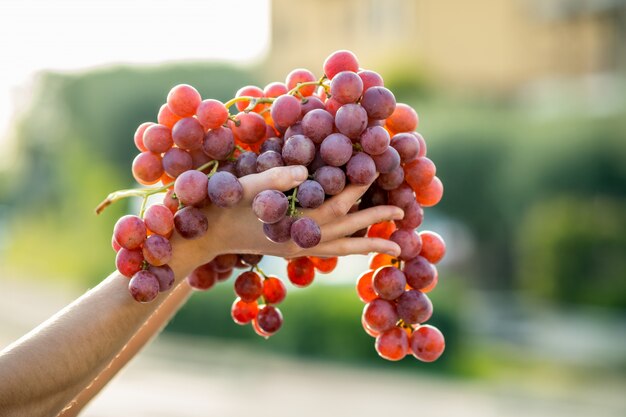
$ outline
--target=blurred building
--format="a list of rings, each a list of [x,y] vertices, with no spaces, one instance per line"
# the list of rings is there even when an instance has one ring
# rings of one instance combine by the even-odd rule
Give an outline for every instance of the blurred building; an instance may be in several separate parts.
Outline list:
[[[272,0],[272,43],[267,65],[271,75],[280,78],[291,68],[307,67],[317,74],[321,72],[320,63],[332,50],[349,48],[356,53],[363,65],[382,71],[386,68],[403,68],[410,72],[417,71],[438,84],[472,90],[511,91],[532,81],[556,77],[577,77],[620,72],[626,68],[626,0],[477,0],[471,1],[439,0]]]

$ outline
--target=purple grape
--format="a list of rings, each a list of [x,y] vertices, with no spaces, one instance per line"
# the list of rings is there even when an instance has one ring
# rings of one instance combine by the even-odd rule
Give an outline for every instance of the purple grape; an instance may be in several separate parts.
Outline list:
[[[237,158],[235,165],[236,173],[237,177],[241,178],[241,177],[252,174],[257,173],[257,156],[255,152],[247,151],[240,154]]]
[[[303,134],[311,139],[314,143],[319,144],[329,135],[333,132],[334,126],[334,118],[330,113],[323,109],[314,109],[305,115],[302,120],[302,126]]]
[[[323,166],[315,171],[314,178],[322,187],[326,195],[337,195],[345,188],[346,178],[345,173],[340,168],[329,166]]]
[[[217,172],[227,172],[237,177],[237,173],[236,166],[235,162],[229,161],[219,161]]]
[[[168,239],[158,234],[149,235],[143,244],[142,251],[145,260],[150,264],[156,266],[160,266],[166,264],[171,260],[172,254],[172,248]]]
[[[361,134],[360,143],[364,151],[370,155],[379,155],[386,151],[390,143],[390,137],[388,132],[381,126],[372,126],[374,127],[369,127]]]
[[[362,107],[365,109],[369,117],[373,119],[387,119],[394,112],[396,105],[396,99],[392,92],[387,88],[380,86],[375,86],[368,89],[363,95],[361,102]]]
[[[363,82],[360,76],[351,71],[341,71],[332,78],[330,85],[331,96],[338,102],[343,104],[356,102],[363,92]]]
[[[205,153],[206,154],[213,159],[222,161],[226,159],[230,155],[231,155],[235,148],[234,136],[231,129],[223,127],[219,127],[217,128],[208,130],[204,137],[202,148]]]
[[[263,224],[263,230],[267,238],[271,241],[277,243],[281,243],[289,241],[291,238],[291,232],[290,232],[292,224],[294,223],[296,219],[290,216],[287,216],[282,219],[276,223],[270,224]]]
[[[311,208],[311,209],[319,207],[324,202],[325,194],[324,190],[321,185],[317,182],[312,180],[306,180],[298,186],[297,196],[297,200],[301,207],[306,208]]]
[[[147,270],[153,274],[157,278],[159,285],[159,291],[162,292],[168,291],[173,285],[175,280],[175,276],[173,270],[166,263],[165,265],[157,266],[150,265]]]
[[[155,299],[159,292],[159,282],[155,275],[146,270],[141,270],[134,275],[129,282],[129,292],[136,301],[144,303],[149,302]]]
[[[269,169],[276,167],[284,166],[285,165],[281,154],[275,151],[270,150],[263,153],[258,156],[256,160],[256,169],[258,173],[263,172]]]
[[[397,300],[397,311],[400,318],[407,324],[416,324],[426,322],[432,316],[433,308],[432,303],[426,295],[417,290],[410,290],[403,293]]]
[[[192,169],[196,169],[206,164],[211,161],[211,158],[205,154],[202,148],[188,151],[192,158]],[[210,168],[206,168],[202,171],[206,174],[209,174]]]
[[[404,212],[404,218],[401,220],[396,220],[395,223],[398,228],[409,229],[415,229],[421,225],[424,216],[424,212],[421,206],[415,201],[413,201],[403,208]]]
[[[371,183],[374,179],[376,175],[376,167],[374,162],[370,156],[362,152],[357,152],[348,162],[346,168],[346,174],[352,184],[363,185]]]
[[[283,192],[276,190],[264,190],[256,195],[252,203],[252,210],[261,222],[270,224],[278,222],[286,215],[289,205],[289,201]]]
[[[217,172],[208,180],[208,194],[212,203],[222,208],[231,207],[238,203],[243,198],[243,188],[236,176],[229,172]]]
[[[353,150],[353,145],[351,140],[346,136],[340,133],[332,133],[324,139],[320,147],[319,153],[326,164],[339,167],[347,163],[352,156]]]
[[[401,185],[404,181],[404,171],[400,165],[389,173],[380,174],[376,182],[381,188],[388,191],[396,188]]]
[[[276,126],[284,127],[285,128],[297,122],[301,114],[301,108],[300,101],[295,97],[291,95],[280,95],[272,104],[270,110],[271,116]]]
[[[382,154],[378,155],[373,155],[372,158],[376,166],[376,170],[381,173],[388,173],[400,166],[400,157],[397,151],[392,147],[388,147]]]
[[[285,131],[283,137],[285,141],[291,137],[297,135],[299,135],[303,134],[302,125],[301,127],[301,122],[298,122],[288,127]]]
[[[274,151],[280,154],[282,153],[283,141],[283,139],[278,137],[271,137],[267,139],[261,144],[260,150],[260,154],[261,154],[267,151]]]
[[[320,155],[319,149],[317,153],[316,151],[315,157],[313,160],[307,167],[309,174],[309,175],[313,175],[316,171],[318,169],[321,167],[326,165],[326,164],[322,158],[321,153]]]
[[[295,135],[288,138],[285,143],[282,150],[282,156],[286,165],[307,165],[313,161],[316,152],[315,145],[311,139],[303,135]]]
[[[184,172],[193,169],[193,159],[189,152],[179,148],[171,148],[163,155],[162,162],[164,171],[172,178],[176,178]]]
[[[424,258],[420,256],[418,256],[406,262],[403,269],[407,280],[408,285],[414,289],[420,289],[425,288],[431,284],[435,278],[436,270],[434,266]]]
[[[177,197],[180,202],[185,205],[192,205],[202,202],[207,196],[207,186],[208,180],[206,174],[195,170],[190,170],[185,172],[184,172],[177,177],[174,186],[174,190]]]
[[[301,116],[304,117],[308,113],[313,110],[318,109],[325,109],[324,103],[316,96],[310,96],[303,99],[301,103]]]
[[[397,206],[403,209],[415,202],[415,195],[412,188],[406,183],[402,183],[399,187],[388,192],[388,204]]]
[[[409,162],[418,157],[420,148],[419,146],[419,142],[415,135],[408,133],[400,133],[393,136],[390,143],[392,147],[396,149],[400,157],[402,163]]]
[[[398,258],[405,261],[412,259],[419,255],[422,247],[422,241],[420,235],[412,229],[396,229],[391,235],[389,239],[400,246],[401,252]]]
[[[377,269],[373,275],[372,286],[377,295],[381,298],[387,300],[392,301],[399,297],[404,293],[406,285],[406,278],[403,272],[397,268],[392,266],[384,266]]]
[[[182,237],[186,239],[194,239],[204,235],[208,229],[208,220],[202,211],[194,207],[188,206],[177,211],[174,217],[175,228]]]
[[[353,139],[357,139],[368,125],[368,119],[366,111],[358,104],[345,104],[339,108],[335,116],[335,125],[340,132]]]
[[[244,263],[249,266],[253,266],[258,264],[262,259],[264,255],[258,254],[241,254],[240,257],[243,263]]]
[[[302,217],[293,222],[290,232],[292,240],[301,248],[310,248],[316,246],[321,240],[321,231],[319,225],[312,218],[306,217]]]

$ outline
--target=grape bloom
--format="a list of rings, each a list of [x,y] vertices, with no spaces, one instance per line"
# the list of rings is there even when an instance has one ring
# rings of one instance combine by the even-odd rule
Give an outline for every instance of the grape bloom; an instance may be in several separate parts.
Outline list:
[[[169,265],[173,250],[169,240],[174,233],[186,239],[196,239],[207,233],[209,222],[203,209],[209,205],[225,210],[241,204],[243,190],[239,178],[279,166],[304,165],[309,169],[309,179],[290,191],[265,190],[256,195],[251,206],[267,239],[279,243],[290,241],[303,248],[315,247],[322,239],[320,227],[314,219],[303,214],[305,209],[315,209],[350,184],[371,185],[353,210],[388,204],[404,209],[405,219],[376,223],[358,235],[392,240],[402,248],[398,258],[374,253],[367,270],[356,279],[357,295],[365,304],[361,320],[365,332],[376,339],[374,346],[380,356],[393,362],[409,355],[428,363],[440,357],[446,345],[441,331],[426,323],[434,312],[428,295],[438,283],[437,263],[445,256],[446,246],[442,237],[433,231],[416,231],[424,219],[424,208],[438,204],[444,191],[433,161],[426,156],[426,141],[416,130],[420,121],[417,113],[409,104],[399,103],[378,72],[360,68],[357,56],[346,50],[333,52],[323,63],[321,78],[305,68],[291,71],[283,82],[272,82],[263,88],[251,85],[242,87],[228,103],[204,98],[192,85],[183,84],[172,87],[154,122],[141,123],[132,137],[139,152],[132,164],[132,174],[138,183],[154,187],[112,192],[96,209],[97,214],[114,202],[133,195],[144,199],[139,215],[125,215],[115,223],[112,241],[118,271],[129,279],[129,294],[139,302],[149,302],[174,286],[175,276]],[[255,332],[266,339],[280,330],[284,318],[279,306],[288,293],[282,278],[265,274],[258,264],[263,255],[224,254],[197,268],[186,278],[190,287],[204,292],[230,277],[235,269],[244,269],[236,276],[231,314],[235,324],[250,325]],[[287,261],[287,279],[298,288],[313,284],[316,274],[333,272],[338,258],[298,257]],[[163,192],[163,203],[145,207],[149,196]]]

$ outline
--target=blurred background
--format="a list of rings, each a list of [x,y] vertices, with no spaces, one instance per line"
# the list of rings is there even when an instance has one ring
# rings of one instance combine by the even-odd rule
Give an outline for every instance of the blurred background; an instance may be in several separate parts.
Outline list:
[[[231,321],[229,311],[234,296],[229,282],[209,292],[195,294],[164,332],[95,399],[82,415],[186,416],[259,414],[280,416],[355,415],[421,411],[434,416],[626,416],[626,70],[626,0],[342,0],[178,1],[58,1],[4,0],[0,6],[0,145],[0,283],[5,297],[0,306],[0,347],[4,347],[105,277],[115,266],[110,242],[112,226],[120,215],[137,209],[137,202],[121,201],[96,218],[93,208],[112,190],[134,186],[129,166],[136,153],[132,134],[141,122],[154,120],[170,88],[177,83],[192,83],[205,98],[230,99],[239,87],[283,80],[291,69],[304,66],[320,76],[323,59],[335,49],[352,49],[363,67],[379,72],[398,100],[413,105],[420,115],[420,130],[446,189],[440,205],[427,210],[423,228],[438,231],[450,249],[440,268],[439,286],[431,295],[436,309],[431,322],[445,333],[448,348],[437,363],[423,364],[411,358],[392,364],[376,357],[372,339],[360,329],[361,304],[354,290],[355,279],[366,267],[367,257],[343,258],[334,274],[318,276],[311,289],[291,290],[283,306],[284,328],[267,342]],[[284,260],[266,258],[261,265],[268,271],[286,277]]]

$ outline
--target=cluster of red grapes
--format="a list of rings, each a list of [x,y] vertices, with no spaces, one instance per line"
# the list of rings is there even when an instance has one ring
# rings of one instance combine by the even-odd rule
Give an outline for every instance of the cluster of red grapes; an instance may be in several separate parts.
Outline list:
[[[259,193],[252,202],[252,210],[261,222],[266,238],[277,243],[291,241],[303,248],[315,247],[321,240],[320,226],[311,218],[302,215],[302,209],[314,209],[323,204],[325,198],[339,194],[347,184],[372,185],[351,211],[387,204],[398,206],[406,212],[403,220],[378,223],[354,235],[389,239],[400,245],[401,253],[396,259],[382,253],[373,256],[368,270],[358,280],[357,291],[365,306],[362,322],[366,332],[376,338],[376,350],[385,359],[398,360],[410,353],[422,361],[432,361],[440,356],[444,348],[443,336],[436,328],[424,324],[432,314],[432,304],[425,294],[435,287],[437,280],[436,264],[445,254],[445,245],[440,236],[432,232],[415,232],[423,219],[423,208],[438,204],[443,194],[442,182],[437,178],[435,164],[426,157],[426,142],[417,131],[418,115],[409,105],[398,103],[377,72],[360,69],[356,56],[348,51],[336,51],[323,64],[324,75],[318,80],[310,70],[297,69],[288,74],[285,82],[272,82],[263,89],[255,86],[243,86],[227,104],[210,98],[203,101],[197,90],[188,85],[178,85],[171,90],[157,117],[158,123],[147,122],[139,125],[133,140],[140,152],[132,163],[133,177],[143,185],[162,183],[158,188],[119,191],[110,195],[96,211],[119,199],[134,195],[144,197],[140,216],[123,216],[115,226],[112,245],[117,252],[116,264],[119,272],[130,278],[129,291],[139,302],[148,302],[173,285],[174,274],[167,264],[173,255],[169,239],[174,230],[185,239],[196,239],[208,231],[208,220],[202,209],[210,205],[226,209],[240,202],[243,190],[238,178],[284,165],[303,165],[309,169],[309,179],[290,191],[266,190]],[[187,280],[194,289],[207,290],[217,282],[227,279],[235,268],[249,269],[236,278],[234,287],[237,297],[230,311],[237,324],[251,323],[256,333],[268,337],[280,329],[283,319],[277,305],[285,298],[286,288],[278,277],[266,276],[258,266],[261,255],[225,254],[194,270]],[[337,258],[300,257],[288,261],[287,274],[293,285],[304,287],[312,282],[316,271],[327,273],[335,269]],[[144,208],[148,195],[165,192],[163,203]],[[232,116],[229,109],[234,105],[240,111]]]

